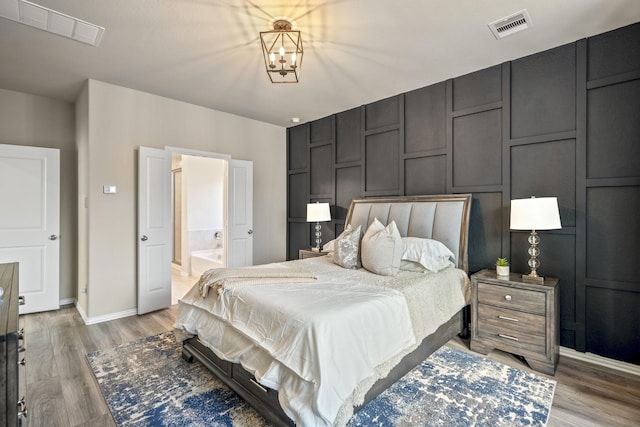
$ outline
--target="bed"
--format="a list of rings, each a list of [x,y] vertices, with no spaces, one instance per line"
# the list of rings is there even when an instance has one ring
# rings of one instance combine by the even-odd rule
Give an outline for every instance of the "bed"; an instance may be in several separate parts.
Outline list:
[[[343,236],[358,230],[359,241],[364,259],[371,265],[371,238],[374,227],[383,227],[388,241],[401,237],[404,247],[415,242],[442,243],[450,253],[450,267],[437,272],[424,270],[420,260],[403,260],[400,272],[375,274],[364,268],[350,269],[341,267],[338,254],[257,267],[253,274],[287,271],[308,272],[313,280],[293,279],[281,284],[277,279],[259,279],[256,283],[227,289],[202,286],[204,277],[180,302],[174,330],[177,339],[183,343],[182,357],[188,361],[199,360],[257,410],[270,424],[278,426],[305,425],[344,425],[352,415],[453,337],[467,330],[469,295],[467,249],[471,195],[461,194],[364,199],[354,200],[348,210]]]

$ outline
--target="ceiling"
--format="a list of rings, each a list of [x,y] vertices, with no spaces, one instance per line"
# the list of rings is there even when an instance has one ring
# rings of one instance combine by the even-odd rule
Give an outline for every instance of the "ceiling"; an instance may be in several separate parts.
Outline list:
[[[291,118],[298,117],[305,122],[517,58],[640,21],[640,1],[636,0],[395,0],[31,0],[38,4],[106,28],[98,48],[84,44],[5,19],[0,18],[0,88],[56,98],[74,102],[85,79],[91,78],[283,126],[291,126]],[[266,74],[261,52],[259,32],[270,30],[274,18],[290,18],[301,33],[305,51],[299,84],[272,84]],[[494,38],[486,24],[526,8],[531,18],[533,27],[500,40]]]

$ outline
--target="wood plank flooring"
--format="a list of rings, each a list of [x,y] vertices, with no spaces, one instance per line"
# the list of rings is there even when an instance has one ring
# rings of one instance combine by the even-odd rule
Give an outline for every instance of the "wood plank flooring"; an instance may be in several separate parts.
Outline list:
[[[109,349],[120,344],[165,331],[171,330],[177,310],[177,305],[167,309],[140,316],[134,316],[89,326],[85,325],[75,308],[71,307],[51,312],[23,315],[21,320],[26,332],[26,367],[28,419],[28,427],[115,426],[95,379],[92,374],[85,356],[89,352]],[[561,356],[557,372],[554,378],[557,382],[553,405],[548,426],[640,426],[640,377],[634,376]],[[494,361],[528,370],[526,363],[511,354],[495,351],[488,356]],[[448,343],[453,347],[468,351],[468,342],[456,337]]]

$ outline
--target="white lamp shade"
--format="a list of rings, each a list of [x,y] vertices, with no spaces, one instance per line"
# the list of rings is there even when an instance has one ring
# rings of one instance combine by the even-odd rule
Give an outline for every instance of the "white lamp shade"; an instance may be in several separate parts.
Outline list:
[[[558,205],[556,197],[546,197],[536,198],[532,197],[527,199],[519,199],[511,200],[510,228],[516,230],[540,230],[561,229],[561,223]]]
[[[308,203],[307,206],[307,222],[315,222],[330,221],[331,219],[329,203]]]

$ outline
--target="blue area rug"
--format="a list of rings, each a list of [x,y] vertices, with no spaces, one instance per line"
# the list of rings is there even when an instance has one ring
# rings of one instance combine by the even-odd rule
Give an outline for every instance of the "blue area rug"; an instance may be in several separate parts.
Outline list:
[[[456,350],[444,346],[356,414],[347,426],[544,426],[547,422],[555,388],[555,381],[518,369],[505,366],[477,355]],[[181,347],[175,340],[171,331],[115,347],[111,350],[90,353],[87,357],[114,418],[118,426],[197,426],[266,427],[266,423],[254,410],[198,362],[190,364],[181,359]]]

